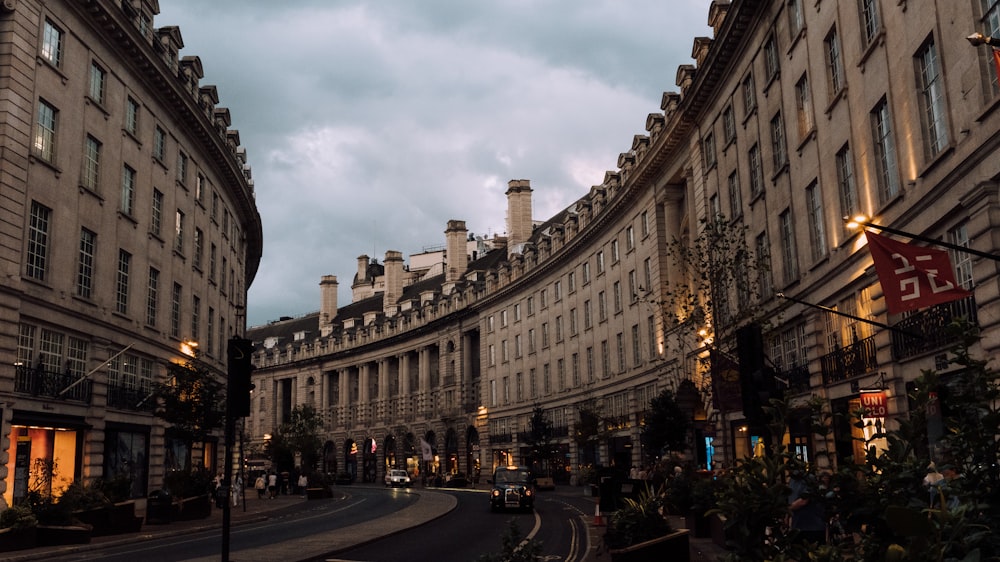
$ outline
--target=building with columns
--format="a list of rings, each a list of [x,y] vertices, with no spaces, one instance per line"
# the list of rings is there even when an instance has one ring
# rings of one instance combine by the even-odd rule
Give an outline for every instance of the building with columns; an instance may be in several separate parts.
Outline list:
[[[21,500],[30,487],[57,497],[71,482],[128,477],[137,499],[160,487],[168,470],[218,469],[223,453],[217,439],[195,444],[170,440],[164,422],[153,414],[152,386],[164,379],[169,364],[189,360],[195,344],[207,369],[224,377],[227,339],[243,332],[247,289],[256,275],[262,250],[262,228],[245,149],[215,86],[201,84],[204,69],[198,56],[182,56],[183,41],[179,28],[153,26],[159,8],[157,0],[20,0],[0,5],[0,211],[0,262],[4,279],[0,287],[0,355],[0,493],[6,506]],[[52,482],[38,472],[39,466],[53,466]]]
[[[989,49],[973,47],[964,37],[975,31],[999,35],[1000,7],[990,2],[947,3],[715,0],[707,10],[714,37],[693,37],[692,62],[676,69],[676,90],[668,93],[601,183],[552,218],[533,219],[530,182],[515,179],[507,185],[508,232],[484,253],[459,252],[462,228],[449,222],[441,267],[418,271],[404,267],[399,252],[388,252],[382,264],[359,258],[353,303],[337,307],[334,277],[323,278],[321,312],[252,329],[250,337],[264,344],[256,357],[258,390],[249,426],[252,439],[261,442],[298,404],[313,403],[325,418],[326,466],[375,476],[391,465],[440,472],[472,472],[501,464],[531,462],[527,431],[533,409],[540,406],[553,427],[558,474],[571,474],[588,464],[626,468],[655,458],[639,439],[650,398],[669,388],[692,421],[686,460],[704,468],[754,453],[763,435],[745,419],[743,397],[757,395],[752,385],[741,389],[739,332],[759,325],[759,336],[746,339],[761,362],[773,368],[795,415],[814,396],[833,417],[828,434],[814,434],[808,424],[792,423],[785,438],[803,458],[826,468],[858,455],[869,434],[851,423],[851,413],[864,410],[869,422],[891,426],[909,411],[907,393],[925,368],[941,372],[944,413],[961,406],[947,402],[949,385],[961,384],[964,372],[948,361],[948,325],[962,317],[980,331],[972,355],[988,359],[999,345],[997,260],[962,251],[962,247],[997,255],[1000,89]],[[953,244],[950,257],[957,284],[971,291],[968,297],[903,313],[890,312],[864,236],[843,220],[863,213],[871,224]],[[589,443],[574,438],[584,411],[601,412],[601,440]],[[432,461],[422,461],[421,440],[430,444]],[[699,289],[690,301],[679,298],[690,287]]]

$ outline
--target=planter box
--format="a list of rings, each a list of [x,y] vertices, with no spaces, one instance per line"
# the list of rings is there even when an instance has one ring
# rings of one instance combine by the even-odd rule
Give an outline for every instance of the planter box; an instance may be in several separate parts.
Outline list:
[[[37,546],[37,526],[18,529],[12,529],[10,528],[0,529],[0,552],[19,550],[31,548]]]
[[[332,491],[325,487],[318,487],[316,488],[308,488],[305,490],[306,494],[306,498],[309,500],[316,500],[321,499],[328,498],[332,497]]]
[[[206,518],[210,516],[212,507],[212,499],[210,494],[206,494],[174,501],[174,505],[176,509],[176,519],[182,521],[200,519]]]
[[[37,544],[47,546],[85,544],[89,544],[92,536],[92,528],[88,525],[55,526],[43,525],[37,525]]]
[[[82,522],[91,526],[93,536],[103,536],[126,533],[137,532],[141,527],[143,519],[135,516],[135,501],[127,501],[111,505],[74,512],[73,516]]]
[[[655,560],[660,560],[674,562],[690,562],[690,551],[689,534],[687,530],[678,530],[662,537],[636,544],[626,548],[609,550],[612,562],[645,562]]]

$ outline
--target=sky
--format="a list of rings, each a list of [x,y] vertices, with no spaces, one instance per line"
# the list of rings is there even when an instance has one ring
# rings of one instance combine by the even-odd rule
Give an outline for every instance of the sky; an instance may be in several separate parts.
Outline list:
[[[709,0],[161,0],[154,26],[179,26],[184,43],[180,56],[200,56],[205,75],[200,84],[218,86],[221,107],[228,107],[251,166],[264,237],[263,257],[248,294],[247,326],[259,326],[286,316],[297,317],[320,310],[320,277],[336,274],[339,284],[338,305],[350,304],[350,285],[361,254],[382,260],[387,250],[401,251],[405,257],[443,244],[448,220],[464,220],[470,233],[487,236],[505,233],[507,181],[530,179],[534,220],[547,220],[602,182],[606,171],[617,169],[618,155],[631,149],[633,135],[644,134],[647,114],[659,112],[663,91],[674,91],[677,66],[690,63],[694,37],[713,35],[707,24]]]

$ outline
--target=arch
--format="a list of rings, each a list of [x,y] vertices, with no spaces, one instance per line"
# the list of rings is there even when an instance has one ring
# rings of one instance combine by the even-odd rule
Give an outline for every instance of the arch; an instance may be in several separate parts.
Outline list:
[[[382,449],[383,447],[384,469],[387,471],[392,468],[398,468],[397,450],[397,440],[395,436],[389,433],[384,439]]]
[[[332,440],[328,440],[323,444],[322,463],[322,468],[325,474],[336,474],[338,465],[335,444]]]
[[[458,453],[459,449],[458,436],[454,428],[448,428],[445,433],[444,446],[444,461],[445,463],[444,470],[451,474],[455,474],[459,472],[459,458]]]
[[[479,443],[479,432],[473,425],[466,428],[466,469],[471,481],[475,484],[478,484],[481,476],[481,463],[479,455],[480,448]]]
[[[344,472],[348,473],[352,482],[356,479],[357,473],[358,444],[352,439],[349,438],[345,440],[343,451],[344,455]]]
[[[373,438],[365,438],[361,452],[363,465],[362,482],[375,482],[377,477],[377,441]]]

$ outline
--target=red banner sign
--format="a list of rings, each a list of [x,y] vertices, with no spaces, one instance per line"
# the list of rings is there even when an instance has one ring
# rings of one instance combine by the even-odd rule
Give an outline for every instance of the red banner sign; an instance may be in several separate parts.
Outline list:
[[[957,286],[947,251],[900,242],[870,231],[865,231],[876,272],[882,287],[889,313],[896,314],[953,301],[969,296],[969,292]]]
[[[883,418],[888,415],[887,398],[884,391],[878,391],[876,392],[862,392],[860,396],[861,404],[864,411],[864,417],[869,418]]]

